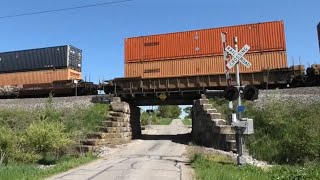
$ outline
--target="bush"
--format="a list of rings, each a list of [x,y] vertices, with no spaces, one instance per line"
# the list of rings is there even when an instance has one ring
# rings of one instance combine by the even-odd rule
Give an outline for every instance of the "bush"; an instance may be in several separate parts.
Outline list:
[[[26,146],[32,149],[36,152],[42,154],[40,155],[45,155],[48,153],[57,151],[67,147],[68,143],[72,142],[68,139],[68,134],[64,132],[65,128],[63,124],[59,122],[42,121],[38,121],[33,123],[26,129],[25,136],[25,142]]]
[[[156,125],[160,124],[160,117],[159,119],[156,115],[152,114],[148,114],[147,112],[142,112],[141,117],[141,125],[143,125],[143,126],[151,124],[152,125]]]
[[[0,127],[0,165],[4,163],[7,163],[9,158],[13,155],[17,147],[17,138],[13,131],[9,128],[5,127]]]
[[[13,131],[12,129],[5,127],[0,127],[0,165],[3,164],[7,164],[11,162],[12,162],[33,163],[39,160],[41,157],[34,152],[30,151],[28,151],[21,145],[22,138],[19,138],[18,134]]]

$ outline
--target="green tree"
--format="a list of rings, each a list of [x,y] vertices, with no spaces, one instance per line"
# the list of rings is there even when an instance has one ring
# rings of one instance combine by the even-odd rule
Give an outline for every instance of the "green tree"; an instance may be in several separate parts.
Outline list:
[[[191,117],[191,113],[192,107],[187,107],[182,110],[186,113],[185,119],[186,118],[190,119]]]
[[[149,124],[149,114],[148,116],[147,112],[143,111],[141,114],[141,125],[144,125],[142,126],[147,125]]]
[[[160,119],[158,117],[151,113],[151,114],[144,111],[141,114],[141,125],[158,125],[160,123]]]
[[[179,106],[175,105],[169,105],[165,106],[159,106],[157,110],[157,115],[158,117],[167,118],[173,118],[171,119],[179,118],[179,117],[181,114],[181,108]]]

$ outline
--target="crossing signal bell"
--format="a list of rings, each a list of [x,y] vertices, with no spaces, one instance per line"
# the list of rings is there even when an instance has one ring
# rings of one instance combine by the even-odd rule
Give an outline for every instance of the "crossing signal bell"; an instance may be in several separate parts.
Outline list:
[[[241,97],[246,100],[251,101],[258,99],[259,89],[254,86],[248,85],[250,86],[246,86],[242,91]],[[224,91],[224,98],[229,101],[233,101],[238,99],[240,95],[239,90],[237,88],[233,86],[228,86]]]

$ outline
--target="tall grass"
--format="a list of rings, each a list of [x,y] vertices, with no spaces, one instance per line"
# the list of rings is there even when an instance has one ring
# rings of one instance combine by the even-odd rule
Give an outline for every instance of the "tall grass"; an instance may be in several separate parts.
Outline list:
[[[196,173],[197,179],[202,180],[235,180],[233,179],[242,180],[264,180],[268,179],[268,175],[261,169],[255,167],[249,166],[237,167],[235,163],[229,158],[225,156],[221,155],[211,155],[195,154],[192,160],[192,165],[194,168]]]
[[[271,99],[262,106],[255,106],[255,103],[249,102],[243,102],[246,107],[246,111],[242,116],[254,119],[254,128],[255,132],[253,135],[249,135],[246,139],[246,143],[250,152],[255,158],[273,163],[284,164],[299,165],[319,163],[320,153],[320,118],[319,114],[320,110],[320,104],[307,104],[305,103],[302,105],[289,102],[279,102],[271,98]],[[228,101],[221,99],[212,99],[210,102],[221,112],[226,119],[231,112],[228,108]]]
[[[308,163],[319,163],[320,149],[320,118],[319,114],[320,110],[320,104],[300,106],[289,102],[285,103],[281,103],[274,101],[262,108],[250,107],[245,115],[254,119],[255,133],[247,138],[248,146],[250,151],[256,158],[282,164],[298,164],[302,165]]]
[[[196,173],[196,178],[202,180],[235,180],[233,179],[242,180],[275,180],[273,179],[282,180],[296,179],[299,180],[316,180],[320,178],[320,170],[319,166],[308,166],[304,167],[292,166],[276,166],[265,168],[261,168],[248,165],[238,167],[233,160],[228,157],[220,154],[199,154],[197,153],[193,155],[191,163]]]

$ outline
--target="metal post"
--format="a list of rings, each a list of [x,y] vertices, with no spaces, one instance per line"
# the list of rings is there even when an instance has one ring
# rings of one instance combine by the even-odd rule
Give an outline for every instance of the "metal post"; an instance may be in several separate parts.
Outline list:
[[[236,138],[237,154],[237,163],[238,165],[242,165],[245,164],[243,157],[242,158],[243,152],[243,145],[242,128],[240,127],[236,127]],[[237,88],[238,88],[240,94],[241,83],[240,82],[239,61],[236,65],[235,73],[236,75]],[[234,37],[234,39],[235,51],[238,52],[238,44],[237,46],[238,41],[237,37]],[[241,106],[241,96],[239,96],[238,101],[238,107]],[[241,112],[237,112],[238,116],[238,120],[241,120]]]
[[[226,34],[226,32],[222,32],[221,36],[222,40],[223,53],[223,57],[225,62],[226,67],[225,65],[226,69],[225,67],[226,79],[227,86],[229,86],[229,69],[227,67],[228,60],[227,57],[227,53],[226,49],[225,51],[227,42],[226,37],[227,32]]]
[[[77,96],[77,83],[75,83],[75,96]]]
[[[239,62],[236,63],[236,67],[235,71],[236,77],[237,87],[240,93],[241,82],[240,84],[240,81]],[[237,37],[234,37],[234,43],[236,52],[238,52],[238,48],[237,41],[238,43]],[[238,106],[241,106],[241,96],[239,96],[238,101]],[[241,119],[241,114],[239,111],[238,115],[239,117],[237,118]]]

